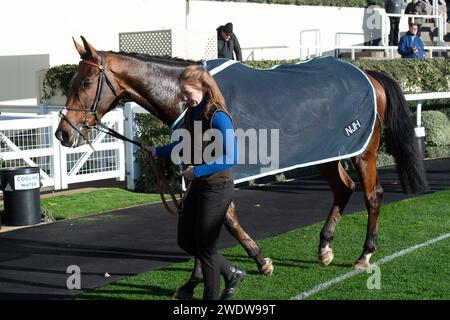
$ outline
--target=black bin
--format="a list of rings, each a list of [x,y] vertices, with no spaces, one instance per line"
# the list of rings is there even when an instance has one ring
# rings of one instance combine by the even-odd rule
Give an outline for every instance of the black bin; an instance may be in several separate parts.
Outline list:
[[[3,225],[16,226],[34,225],[41,222],[40,195],[40,180],[39,167],[19,167],[17,168],[4,168],[0,170],[0,177],[1,179],[0,188],[3,193],[4,211],[2,218]]]

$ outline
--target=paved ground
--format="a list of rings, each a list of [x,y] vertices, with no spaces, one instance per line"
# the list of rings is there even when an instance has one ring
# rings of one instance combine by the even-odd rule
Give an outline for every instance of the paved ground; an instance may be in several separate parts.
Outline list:
[[[69,265],[76,265],[81,268],[82,278],[81,285],[83,289],[95,288],[107,283],[142,272],[159,268],[189,259],[176,244],[176,219],[165,212],[161,204],[157,203],[71,220],[64,221],[17,230],[0,234],[0,299],[32,299],[63,298],[77,292],[67,289],[66,282],[69,276],[66,272]],[[236,192],[236,203],[241,224],[250,235],[258,239],[278,234],[325,219],[331,204],[331,194],[327,185],[320,177],[312,177],[269,186],[241,189]],[[432,191],[450,188],[450,159],[426,161],[427,172]],[[390,169],[382,169],[380,173],[380,180],[385,191],[384,203],[395,201],[405,198],[398,183],[396,174]],[[351,199],[346,211],[350,213],[364,209],[364,202],[359,188]],[[238,244],[229,234],[223,232],[220,241],[221,248]],[[105,272],[112,276],[105,278]]]

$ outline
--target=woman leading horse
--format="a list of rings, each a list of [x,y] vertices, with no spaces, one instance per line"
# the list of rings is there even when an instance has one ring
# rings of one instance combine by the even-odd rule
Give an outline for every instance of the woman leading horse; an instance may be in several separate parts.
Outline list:
[[[189,133],[190,143],[185,143],[184,139],[155,149],[155,153],[158,157],[171,155],[176,145],[183,144],[183,160],[189,156],[184,163],[186,169],[181,174],[189,183],[189,191],[183,200],[182,211],[179,217],[178,232],[178,242],[180,247],[200,260],[204,285],[204,300],[219,300],[220,274],[224,275],[225,289],[221,296],[221,300],[229,299],[234,293],[236,284],[245,277],[245,272],[233,266],[221,255],[216,251],[216,245],[227,210],[234,197],[234,177],[232,168],[237,162],[237,140],[235,134],[229,139],[224,139],[230,132],[234,132],[234,127],[223,97],[215,81],[206,69],[199,65],[189,65],[182,73],[179,79],[182,93],[186,100],[188,108],[184,123],[184,128]],[[213,130],[222,137],[222,144],[212,160],[207,162],[204,156],[205,151],[213,142],[205,142],[200,139],[196,139],[195,125],[201,129],[201,138],[207,132]]]
[[[169,126],[177,119],[184,110],[183,96],[178,81],[179,77],[188,66],[200,63],[179,59],[156,57],[130,53],[98,52],[82,37],[84,47],[74,41],[77,49],[82,59],[68,94],[65,113],[56,132],[56,136],[64,146],[75,147],[87,143],[85,136],[118,101],[123,98],[133,100],[153,114]],[[394,156],[397,170],[404,192],[421,193],[427,188],[425,173],[414,136],[414,130],[407,105],[401,90],[396,82],[384,74],[373,71],[364,71],[375,89],[378,119],[366,149],[359,155],[351,158],[361,182],[368,215],[367,231],[362,253],[352,266],[357,269],[364,269],[370,267],[370,258],[376,250],[376,240],[380,208],[383,190],[378,179],[376,164],[377,151],[380,145],[382,128],[388,152]],[[331,246],[335,229],[355,187],[355,183],[346,172],[338,160],[318,165],[320,172],[328,182],[333,192],[333,204],[320,235],[318,254],[319,263],[324,266],[330,264],[334,256]],[[257,262],[260,270],[271,270],[271,263],[263,258],[259,248],[249,236],[239,227],[232,203],[226,215],[225,224],[249,253]],[[197,264],[192,278],[197,278],[199,268]]]

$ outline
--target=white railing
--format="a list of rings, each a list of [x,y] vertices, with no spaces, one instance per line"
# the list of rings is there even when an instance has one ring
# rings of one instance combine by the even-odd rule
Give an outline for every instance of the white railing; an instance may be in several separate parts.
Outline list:
[[[321,38],[320,31],[319,29],[307,29],[309,30],[304,30],[300,31],[299,44],[300,42],[300,57],[304,57],[303,52],[303,50],[305,47],[303,43],[305,38],[304,38],[306,34],[313,34],[314,36],[314,46],[310,46],[314,51],[314,55],[317,56],[321,56],[322,54]],[[312,57],[312,55],[309,49],[309,47],[306,47],[307,51],[306,57],[308,58]]]
[[[40,166],[42,185],[56,190],[68,188],[69,184],[115,178],[120,181],[125,181],[125,164],[124,143],[99,132],[91,132],[89,136],[92,146],[86,145],[76,148],[69,148],[63,147],[54,135],[59,123],[59,116],[57,111],[62,107],[47,107],[42,105],[38,106],[0,106],[0,136],[1,142],[0,149],[3,167]],[[117,109],[106,114],[102,120],[105,124],[121,133],[124,131],[123,109]],[[38,114],[43,112],[47,114]]]
[[[351,59],[355,61],[356,55],[356,50],[373,50],[377,51],[380,50],[384,50],[386,58],[395,58],[398,47],[396,46],[336,46],[336,50],[340,52],[340,50],[347,50],[351,52]],[[450,51],[450,46],[424,46],[424,50],[429,53],[430,57],[433,57],[433,53],[436,51]]]
[[[338,47],[342,45],[341,41],[343,36],[353,36],[351,37],[357,36],[359,39],[364,38],[365,33],[351,32],[337,32],[335,35],[335,46]]]
[[[34,166],[40,167],[41,184],[45,187],[55,187],[55,189],[61,189],[61,175],[59,170],[55,170],[58,166],[61,154],[60,143],[54,143],[55,138],[51,134],[53,127],[58,124],[58,116],[56,112],[49,115],[44,115],[32,117],[18,116],[0,117],[0,139],[1,143],[0,150],[3,167]]]
[[[425,135],[425,131],[422,125],[422,120],[421,122],[422,117],[421,112],[422,114],[422,105],[423,101],[429,100],[450,99],[450,92],[432,92],[430,93],[407,94],[405,96],[406,101],[417,101],[416,110],[416,136],[420,137]]]
[[[271,51],[275,49],[285,49],[289,48],[289,47],[285,45],[282,45],[278,46],[267,46],[253,47],[249,47],[241,48],[241,51],[245,52],[246,51],[250,51],[244,61],[253,61],[255,60],[255,56],[259,57],[262,60],[264,60],[264,55],[267,51]]]

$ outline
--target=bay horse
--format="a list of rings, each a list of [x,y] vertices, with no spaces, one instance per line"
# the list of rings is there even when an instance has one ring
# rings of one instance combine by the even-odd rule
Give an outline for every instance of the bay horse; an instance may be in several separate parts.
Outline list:
[[[158,57],[132,53],[105,51],[98,51],[82,37],[84,47],[73,40],[81,59],[77,72],[74,76],[67,98],[66,109],[55,134],[64,146],[77,147],[88,142],[85,137],[90,130],[95,127],[102,117],[115,106],[120,99],[128,99],[136,102],[169,126],[177,119],[184,110],[183,98],[178,82],[178,77],[188,65],[201,62],[172,58]],[[378,178],[376,160],[383,130],[387,151],[394,156],[397,170],[403,189],[407,193],[419,193],[428,189],[423,162],[420,158],[416,141],[414,137],[414,128],[407,105],[400,87],[393,79],[380,72],[365,70],[366,75],[374,87],[377,105],[377,119],[373,133],[365,150],[360,154],[351,158],[362,185],[368,216],[367,230],[362,253],[352,266],[356,269],[366,269],[370,267],[370,259],[376,249],[378,222],[383,191]],[[330,246],[338,223],[345,207],[355,189],[355,183],[346,172],[340,161],[330,161],[316,166],[331,187],[333,195],[333,204],[321,232],[318,253],[318,261],[321,266],[329,265],[335,256]],[[252,240],[239,224],[235,210],[235,206],[232,202],[223,223],[256,262],[261,273],[270,274],[273,268],[271,260],[262,256],[260,247]],[[197,260],[188,285],[190,289],[201,280],[201,266]]]

